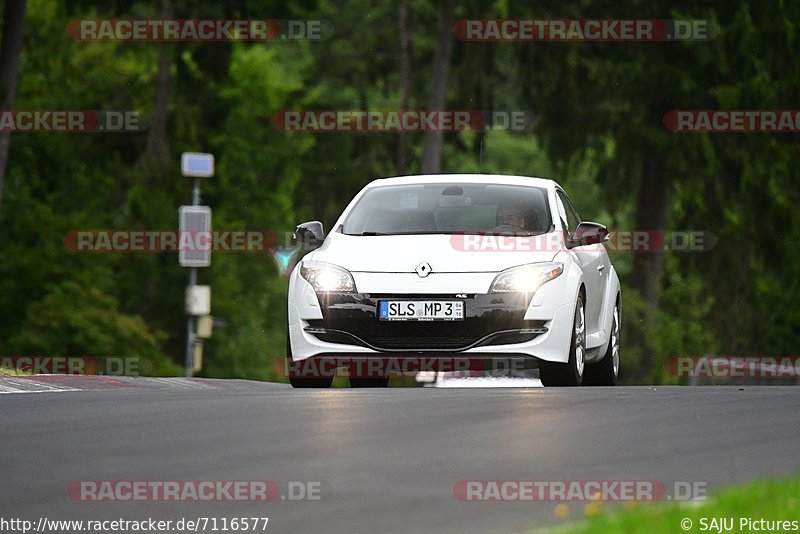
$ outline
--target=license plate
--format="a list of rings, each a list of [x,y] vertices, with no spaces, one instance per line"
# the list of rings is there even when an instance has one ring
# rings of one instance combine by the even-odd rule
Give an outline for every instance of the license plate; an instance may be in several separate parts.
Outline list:
[[[379,301],[378,314],[379,320],[388,321],[459,321],[464,319],[464,301],[449,301],[439,300],[427,301],[421,300],[407,301],[390,301]]]

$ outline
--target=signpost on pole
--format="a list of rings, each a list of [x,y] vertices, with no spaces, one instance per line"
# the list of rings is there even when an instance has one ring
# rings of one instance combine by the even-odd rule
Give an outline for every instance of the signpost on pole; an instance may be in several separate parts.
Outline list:
[[[210,287],[197,285],[197,268],[210,266],[211,256],[210,239],[208,239],[209,246],[208,250],[184,249],[180,246],[179,255],[179,264],[190,269],[185,304],[187,319],[184,375],[188,377],[192,376],[195,370],[199,370],[199,363],[202,358],[202,340],[195,333],[195,317],[210,315]],[[194,234],[188,242],[195,243],[200,242],[195,238],[197,232],[211,232],[211,209],[207,206],[200,206],[200,178],[212,177],[214,173],[214,158],[213,154],[197,153],[183,153],[181,159],[181,168],[183,176],[193,178],[192,205],[179,208],[179,229],[181,237],[186,231]]]

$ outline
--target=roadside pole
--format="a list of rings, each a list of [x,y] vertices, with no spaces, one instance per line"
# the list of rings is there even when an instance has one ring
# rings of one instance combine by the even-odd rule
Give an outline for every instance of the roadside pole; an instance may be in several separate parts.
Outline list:
[[[184,376],[191,377],[193,373],[193,363],[194,331],[194,316],[187,313],[186,351],[185,356]],[[192,206],[200,206],[200,182],[198,177],[194,177],[193,181]],[[191,293],[193,289],[197,284],[197,267],[189,267],[189,277],[187,287],[187,294]]]
[[[211,266],[211,245],[212,240],[208,239],[209,246],[208,250],[200,250],[179,246],[179,264],[190,269],[185,296],[186,321],[186,345],[184,367],[184,376],[191,377],[201,366],[203,341],[196,333],[197,317],[210,315],[210,287],[197,285],[198,268]],[[184,232],[190,233],[190,243],[196,243],[200,240],[195,238],[199,232],[211,232],[211,209],[207,206],[200,206],[200,178],[208,178],[214,175],[214,158],[212,154],[194,153],[183,153],[181,159],[182,175],[193,178],[192,201],[191,206],[182,206],[179,210],[179,242],[183,243]]]

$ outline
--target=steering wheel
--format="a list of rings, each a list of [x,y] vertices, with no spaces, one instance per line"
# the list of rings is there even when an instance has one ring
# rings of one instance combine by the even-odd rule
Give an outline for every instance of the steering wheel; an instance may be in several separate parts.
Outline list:
[[[508,224],[502,224],[504,225],[499,225],[497,226],[492,230],[497,231],[513,232],[522,231],[523,229],[522,227]]]

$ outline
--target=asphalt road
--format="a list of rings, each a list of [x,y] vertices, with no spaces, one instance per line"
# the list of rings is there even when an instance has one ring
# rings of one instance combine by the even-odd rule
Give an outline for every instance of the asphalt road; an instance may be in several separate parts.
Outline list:
[[[297,391],[285,385],[239,381],[130,379],[126,381],[97,381],[85,376],[41,381],[48,392],[23,395],[25,379],[0,379],[0,402],[0,441],[3,459],[0,477],[0,518],[101,520],[117,518],[174,520],[201,517],[270,517],[266,532],[521,532],[582,518],[584,503],[568,503],[566,518],[555,516],[556,503],[492,502],[462,502],[454,497],[454,485],[462,480],[645,480],[706,482],[712,490],[724,483],[796,472],[800,466],[800,387],[633,387],[562,389],[418,389]],[[287,489],[288,481],[321,482],[319,501],[276,500],[268,503],[129,502],[76,502],[66,494],[69,482],[85,480],[274,480]]]

